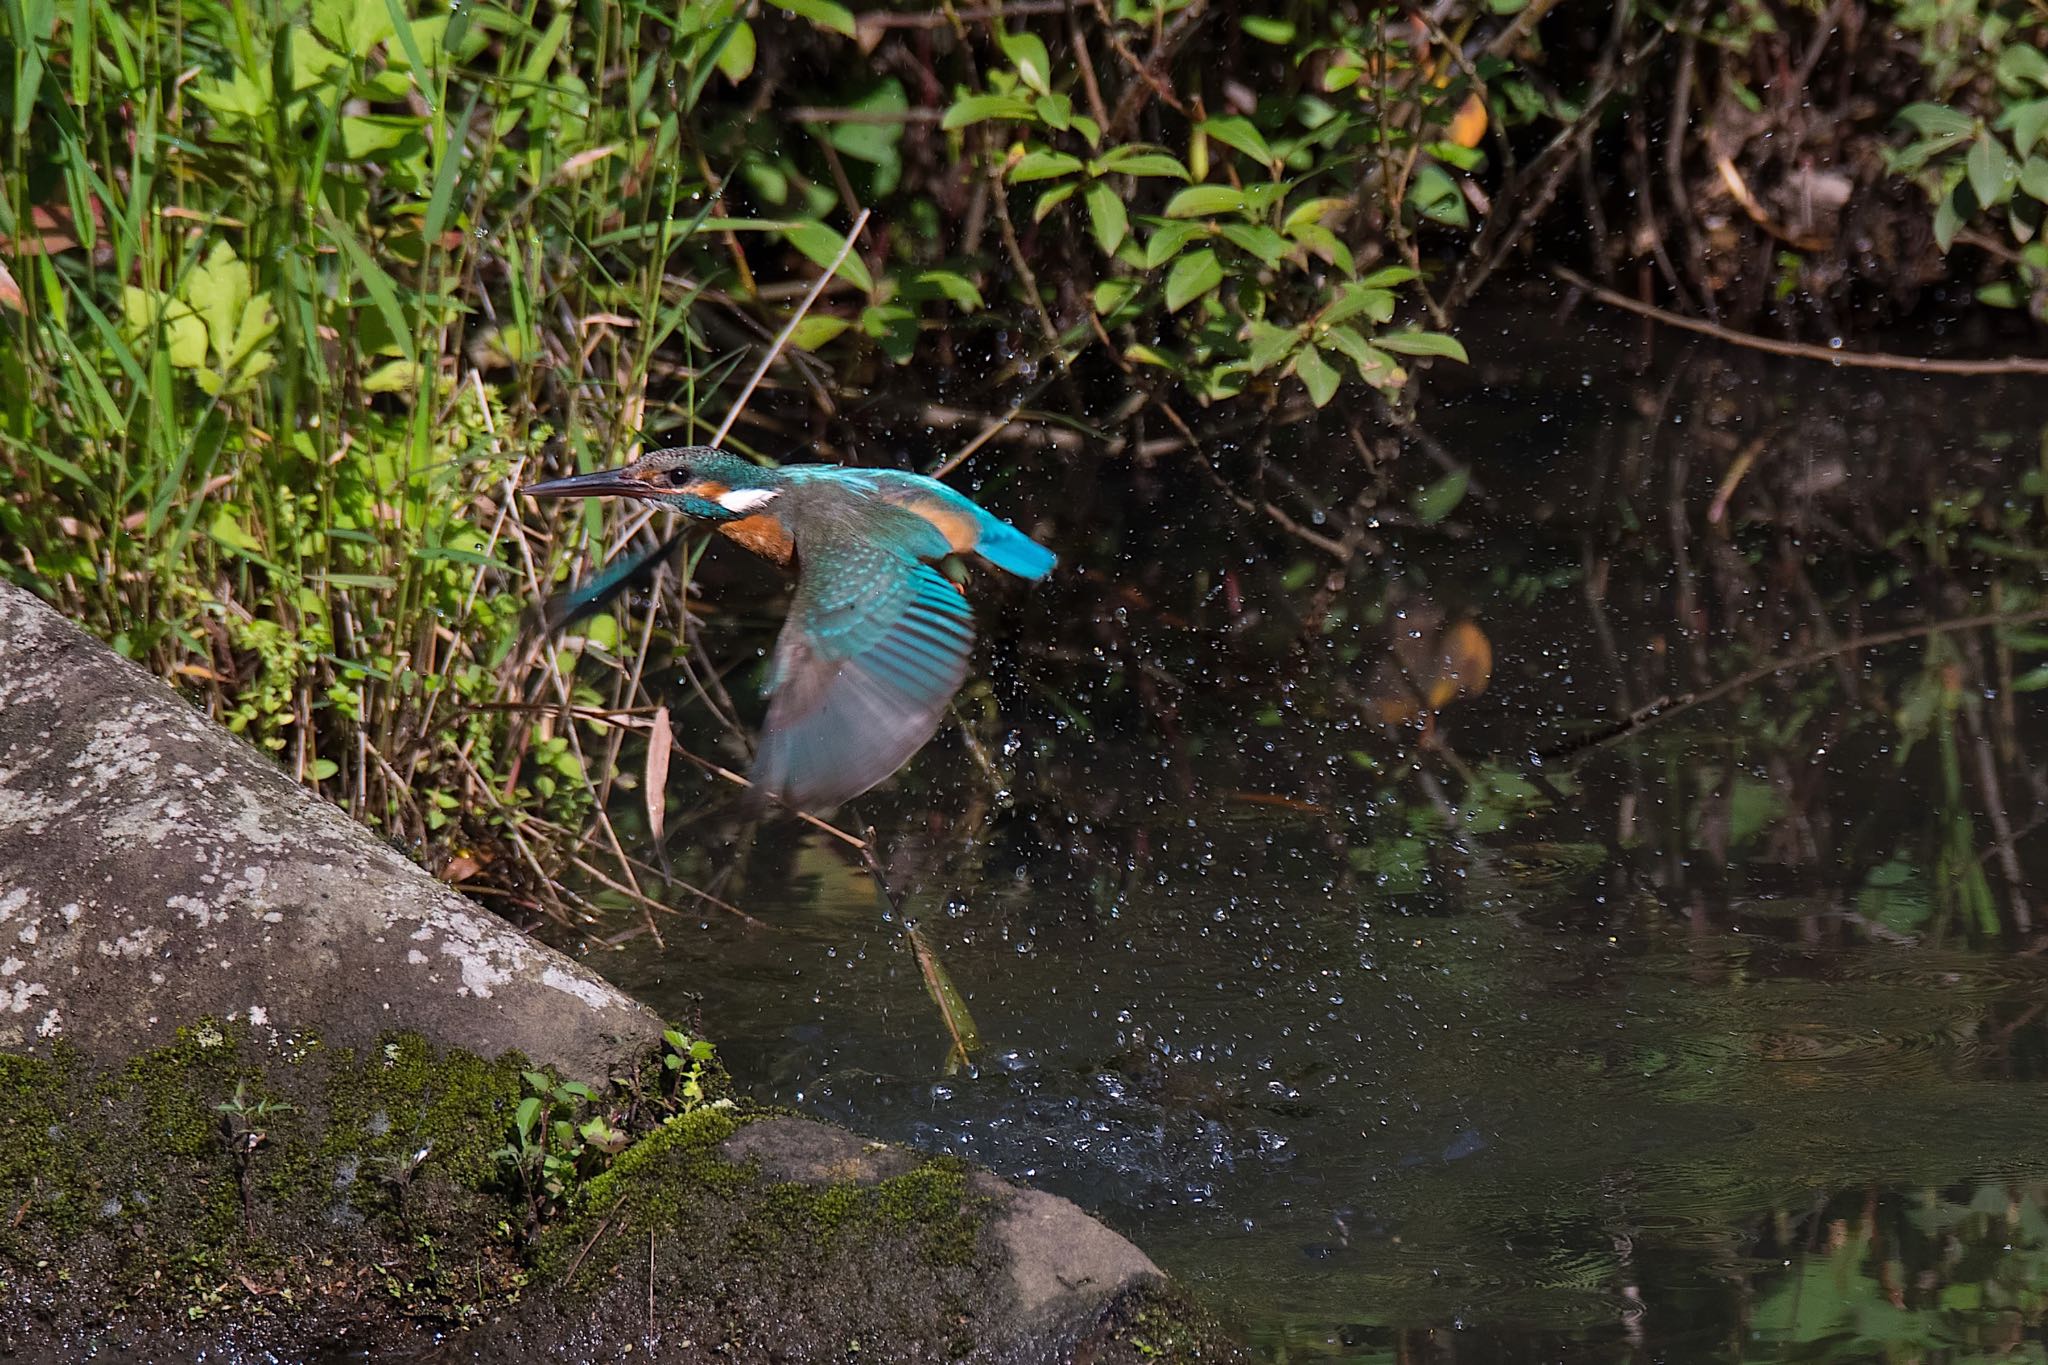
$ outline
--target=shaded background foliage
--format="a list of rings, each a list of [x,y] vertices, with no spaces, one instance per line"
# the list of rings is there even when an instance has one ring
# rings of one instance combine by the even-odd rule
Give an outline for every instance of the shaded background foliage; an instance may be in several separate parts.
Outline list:
[[[1465,354],[1451,334],[1475,298],[1553,257],[1674,307],[1784,335],[1862,334],[1976,297],[1975,334],[2020,336],[2041,313],[2042,19],[2026,4],[1681,5],[1293,3],[1256,16],[1200,0],[854,11],[829,0],[760,8],[713,0],[666,13],[619,3],[425,6],[382,0],[94,7],[7,0],[0,30],[0,112],[7,116],[0,290],[0,564],[184,686],[311,781],[466,879],[543,898],[558,849],[589,822],[616,870],[638,885],[606,813],[626,730],[654,723],[648,660],[690,641],[699,613],[664,589],[651,613],[604,611],[552,641],[523,613],[601,547],[662,542],[644,519],[609,539],[594,507],[527,524],[508,491],[538,469],[610,463],[640,443],[699,439],[864,207],[876,214],[730,438],[751,455],[931,465],[966,452],[986,489],[1089,488],[1198,483],[1255,536],[1347,569],[1375,556],[1374,524],[1442,521],[1468,493],[1469,473],[1417,423],[1426,372]],[[1089,534],[1047,507],[1039,530],[1076,544]],[[689,676],[721,700],[726,657]]]

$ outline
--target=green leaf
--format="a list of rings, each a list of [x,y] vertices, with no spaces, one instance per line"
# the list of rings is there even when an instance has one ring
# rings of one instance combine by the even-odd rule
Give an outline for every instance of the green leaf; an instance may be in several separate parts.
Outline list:
[[[731,83],[738,84],[750,76],[756,63],[758,51],[757,37],[751,25],[743,20],[734,23],[724,42],[719,46],[715,60],[716,69]]]
[[[208,334],[205,322],[190,305],[180,300],[153,297],[139,287],[123,286],[124,331],[132,341],[148,335],[161,323],[163,330],[162,341],[168,361],[174,368],[195,369],[205,364],[208,352]]]
[[[1034,223],[1042,221],[1052,210],[1072,196],[1080,187],[1078,182],[1071,182],[1050,189],[1041,195],[1034,206],[1032,217]]]
[[[1081,169],[1083,164],[1080,158],[1065,153],[1039,148],[1027,153],[1011,166],[1007,178],[1013,184],[1027,183],[1066,175]]]
[[[346,73],[349,67],[349,61],[320,42],[309,32],[298,32],[293,35],[291,47],[291,79],[293,92],[303,92],[325,83],[330,75],[337,72]]]
[[[1271,165],[1275,160],[1272,151],[1263,136],[1249,120],[1241,117],[1231,116],[1208,119],[1197,125],[1197,130],[1267,165]]]
[[[1206,224],[1187,222],[1175,222],[1163,225],[1153,232],[1146,245],[1145,262],[1146,269],[1155,269],[1177,256],[1190,240],[1207,234]]]
[[[1207,294],[1223,282],[1224,270],[1213,249],[1204,248],[1183,256],[1176,261],[1167,278],[1165,296],[1169,312],[1177,312],[1189,302]]]
[[[258,555],[262,549],[261,543],[244,528],[238,508],[224,503],[217,508],[209,528],[209,535],[217,542],[229,548]]]
[[[1040,96],[1033,103],[1033,108],[1041,121],[1056,129],[1064,131],[1072,125],[1072,102],[1066,95],[1054,93]]]
[[[1282,223],[1282,231],[1290,236],[1297,236],[1302,228],[1320,225],[1325,218],[1349,207],[1349,201],[1341,198],[1332,197],[1311,198],[1289,210]]]
[[[1392,318],[1395,306],[1395,296],[1388,290],[1368,287],[1361,281],[1343,286],[1336,297],[1322,312],[1319,319],[1324,325],[1335,325],[1363,313],[1368,315],[1377,323],[1385,323]]]
[[[1999,129],[2012,132],[2015,153],[2025,157],[2048,128],[2048,97],[2014,105],[2007,108],[1996,125]]]
[[[829,268],[846,238],[825,224],[817,221],[803,221],[789,225],[784,232],[785,238],[801,253],[821,268]],[[865,292],[872,292],[874,286],[872,277],[867,267],[856,252],[848,252],[837,273]]]
[[[1932,228],[1934,237],[1940,250],[1948,251],[1966,219],[1958,205],[1958,196],[1965,187],[1959,184],[1942,198],[1935,212]]]
[[[401,359],[388,362],[372,371],[362,381],[363,391],[373,393],[401,393],[417,391],[421,377],[421,369],[417,363]]]
[[[323,781],[331,779],[339,774],[339,765],[331,759],[320,758],[313,761],[309,766],[310,776],[316,781]]]
[[[2044,663],[2015,678],[2010,686],[2012,690],[2018,692],[2032,692],[2048,688],[2048,663]]]
[[[2019,171],[2018,184],[2032,198],[2043,203],[2048,203],[2048,155],[2037,155],[2029,157]]]
[[[952,131],[991,119],[1028,120],[1033,112],[1030,104],[1019,96],[999,94],[969,96],[955,101],[948,109],[942,120],[942,130]]]
[[[1264,16],[1246,16],[1240,20],[1240,27],[1248,35],[1260,41],[1276,45],[1285,45],[1293,42],[1296,32],[1296,26],[1287,20]]]
[[[1466,351],[1456,339],[1445,334],[1422,331],[1405,331],[1379,335],[1375,343],[1382,349],[1400,354],[1449,357],[1462,363],[1469,363]]]
[[[1463,196],[1451,175],[1434,161],[1425,160],[1419,164],[1408,194],[1408,202],[1423,217],[1452,226],[1469,227],[1469,213]]]
[[[1360,287],[1377,289],[1388,288],[1417,278],[1417,272],[1412,268],[1402,265],[1384,267],[1365,276],[1356,282]]]
[[[400,53],[406,53],[406,68],[412,72],[412,81],[423,90],[428,90],[427,82],[426,53],[420,50],[420,40],[414,31],[414,23],[406,14],[406,4],[401,0],[383,0],[384,11],[391,20],[391,33],[396,36]]]
[[[1101,129],[1094,119],[1076,113],[1071,119],[1073,129],[1082,133],[1092,149],[1098,147],[1102,137]]]
[[[825,125],[822,131],[826,140],[840,153],[877,167],[874,189],[876,196],[885,196],[894,190],[901,171],[901,144],[905,131],[904,124],[884,122],[868,123],[850,121]],[[850,107],[865,112],[887,114],[901,113],[910,106],[903,82],[892,76],[852,102]]]
[[[967,312],[974,312],[981,308],[984,302],[980,292],[972,282],[957,273],[943,270],[925,270],[914,276],[911,283],[921,291],[929,291],[941,294],[957,307]]]
[[[1345,354],[1357,368],[1361,379],[1377,388],[1391,388],[1405,382],[1405,373],[1392,357],[1372,347],[1361,334],[1351,327],[1341,325],[1327,328],[1322,334],[1322,340]]]
[[[1318,408],[1325,406],[1335,394],[1341,382],[1341,373],[1329,363],[1313,344],[1302,346],[1296,354],[1293,368],[1297,376],[1302,379],[1308,390],[1313,403]]]
[[[1425,150],[1438,161],[1459,170],[1469,172],[1477,170],[1485,163],[1486,153],[1479,147],[1466,147],[1454,142],[1439,141],[1428,144]]]
[[[789,344],[803,351],[814,351],[844,333],[852,324],[850,319],[834,315],[813,313],[805,316],[790,333]]]
[[[1970,135],[1975,127],[1974,119],[1945,105],[1924,102],[1909,105],[1899,111],[1897,118],[1923,137],[1932,138],[1940,137],[1958,141]]]
[[[1276,264],[1288,252],[1289,244],[1280,234],[1263,225],[1225,224],[1220,229],[1221,235],[1269,266]]]
[[[1265,213],[1280,203],[1292,186],[1290,182],[1283,181],[1254,182],[1246,186],[1243,191],[1245,211],[1249,213]]]
[[[1114,278],[1101,281],[1093,290],[1091,298],[1095,311],[1105,319],[1110,319],[1133,300],[1140,291],[1141,285],[1139,281],[1127,278]]]
[[[226,241],[216,239],[205,261],[192,269],[186,279],[183,291],[185,300],[204,320],[215,351],[222,353],[229,351],[245,307],[253,294],[253,279],[249,267],[239,259]]]
[[[381,155],[399,147],[409,139],[417,137],[425,126],[426,120],[413,116],[364,115],[342,117],[339,125],[342,159],[356,161],[379,159]]]
[[[1978,136],[1972,146],[1966,161],[1968,179],[1980,208],[1990,208],[2002,203],[2009,197],[2018,180],[2019,166],[2002,142],[1987,132]]]
[[[1323,255],[1341,270],[1349,274],[1354,269],[1352,252],[1328,229],[1314,223],[1296,228],[1290,235],[1304,247]]]
[[[1115,174],[1177,178],[1183,181],[1190,179],[1189,172],[1179,159],[1162,150],[1149,149],[1144,144],[1127,144],[1112,149],[1088,169],[1092,175]]]
[[[1301,339],[1300,329],[1282,327],[1261,319],[1254,319],[1248,324],[1250,344],[1245,361],[1252,373],[1261,373],[1288,357],[1294,350]]]
[[[2028,84],[2048,89],[2048,58],[2037,48],[2025,42],[2015,42],[2005,46],[1999,55],[1995,70],[1996,77],[2000,85],[2009,90],[2022,91]]]
[[[1976,299],[1987,306],[2004,309],[2018,308],[2023,301],[2014,281],[2010,279],[2002,279],[1981,287],[1975,291]]]
[[[1176,193],[1166,206],[1165,216],[1171,218],[1192,218],[1237,211],[1245,205],[1244,192],[1229,186],[1203,184],[1190,186]]]
[[[308,16],[314,30],[337,52],[367,56],[373,48],[393,33],[393,19],[397,11],[386,7],[383,0],[315,0]]]
[[[855,19],[851,11],[833,0],[775,0],[775,5],[809,21],[813,26],[842,34],[850,38],[856,35]]]
[[[999,41],[1005,54],[1016,68],[1024,84],[1040,94],[1050,93],[1050,62],[1045,44],[1036,35],[1023,31],[1004,34]]]
[[[541,1100],[534,1096],[529,1096],[521,1100],[515,1111],[515,1128],[524,1137],[530,1136],[533,1132],[541,1111]]]
[[[1469,472],[1460,468],[1415,493],[1410,500],[1411,507],[1419,522],[1425,526],[1438,524],[1454,510],[1465,497],[1469,484]]]
[[[1097,245],[1105,255],[1113,255],[1128,231],[1128,218],[1122,199],[1110,185],[1102,181],[1092,181],[1083,190],[1084,200],[1090,216],[1092,230]]]
[[[896,365],[907,365],[915,355],[919,333],[915,314],[908,308],[894,303],[863,311],[862,328],[874,337],[886,356]]]

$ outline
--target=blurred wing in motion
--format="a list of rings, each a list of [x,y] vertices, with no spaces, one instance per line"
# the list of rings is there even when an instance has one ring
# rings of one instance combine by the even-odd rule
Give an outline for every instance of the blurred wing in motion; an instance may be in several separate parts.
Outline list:
[[[825,808],[860,794],[892,774],[933,735],[948,702],[965,678],[973,639],[971,612],[959,590],[920,558],[946,552],[928,530],[925,536],[850,540],[821,547],[804,547],[798,591],[778,641],[767,688],[771,699],[751,777],[761,792],[799,808]]]

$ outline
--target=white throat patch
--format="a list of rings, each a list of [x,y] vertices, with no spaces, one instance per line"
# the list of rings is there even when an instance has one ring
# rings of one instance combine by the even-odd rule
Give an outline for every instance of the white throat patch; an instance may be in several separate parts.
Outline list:
[[[731,489],[717,496],[718,504],[730,511],[743,513],[755,510],[779,496],[779,490],[749,489]]]

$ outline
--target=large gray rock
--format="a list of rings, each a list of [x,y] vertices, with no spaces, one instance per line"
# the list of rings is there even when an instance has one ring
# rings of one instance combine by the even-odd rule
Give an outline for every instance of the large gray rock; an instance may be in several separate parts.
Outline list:
[[[488,1057],[513,1048],[589,1080],[657,1045],[662,1024],[653,1012],[444,886],[177,697],[164,684],[87,636],[30,595],[0,582],[0,1049],[36,1053],[61,1038],[103,1061],[116,1062],[202,1016],[246,1022],[259,1037],[309,1036],[355,1044],[400,1027]]]

